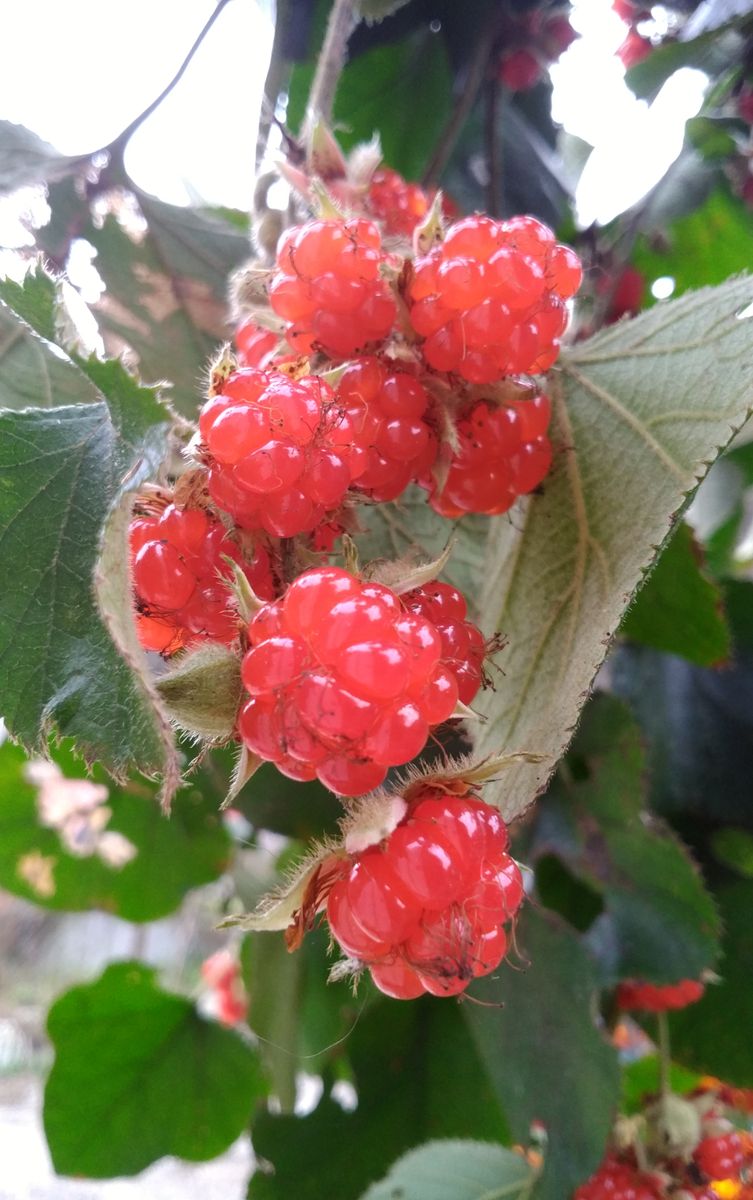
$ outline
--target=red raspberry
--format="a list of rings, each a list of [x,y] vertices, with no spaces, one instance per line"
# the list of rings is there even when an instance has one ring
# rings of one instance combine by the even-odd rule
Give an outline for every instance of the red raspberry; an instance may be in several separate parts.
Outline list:
[[[624,1163],[610,1155],[604,1161],[594,1174],[575,1191],[573,1200],[657,1200],[665,1194],[661,1183],[657,1178],[640,1171],[634,1166],[628,1163]]]
[[[133,582],[138,612],[136,620],[140,640],[144,648],[168,655],[183,647],[207,639],[230,643],[238,636],[238,617],[231,607],[227,583],[232,577],[232,568],[223,560],[228,557],[240,564],[256,594],[268,600],[275,592],[268,555],[262,546],[256,546],[252,562],[246,562],[237,543],[230,538],[220,521],[201,509],[181,509],[170,503],[159,516],[137,517],[131,524],[129,532]]]
[[[237,329],[235,335],[238,362],[241,367],[263,367],[269,363],[278,347],[278,337],[273,333],[258,326],[252,320],[248,320]]]
[[[373,216],[383,224],[385,231],[389,234],[410,237],[416,227],[427,215],[431,199],[418,184],[407,182],[394,170],[387,168],[380,168],[373,174],[368,193],[368,206]]]
[[[740,1134],[733,1130],[725,1134],[707,1137],[701,1140],[694,1152],[693,1159],[698,1168],[711,1180],[735,1179],[739,1177],[741,1169],[745,1162],[745,1154]]]
[[[318,348],[334,358],[346,358],[383,341],[389,335],[396,316],[396,303],[379,274],[382,257],[380,233],[377,226],[369,220],[358,218],[346,221],[319,219],[291,229],[279,241],[277,257],[277,272],[270,283],[269,296],[272,309],[288,323],[287,340],[296,353],[309,354]]]
[[[339,508],[352,477],[353,431],[348,417],[326,383],[315,375],[294,381],[282,373],[250,369],[238,371],[225,382],[222,393],[207,402],[200,413],[199,428],[207,449],[208,489],[216,503],[246,529],[263,529],[277,537],[290,537],[316,529],[324,520],[326,513]]]
[[[406,181],[394,170],[384,167],[374,173],[369,187],[367,206],[372,215],[381,223],[386,233],[395,236],[410,237],[415,229],[427,215],[436,193],[424,191],[419,185]],[[457,214],[457,206],[443,193],[441,205],[445,219],[452,220]]]
[[[631,28],[616,52],[626,70],[628,70],[642,61],[650,55],[653,49],[652,41],[638,33],[635,29]]]
[[[228,950],[218,950],[202,962],[200,972],[202,979],[211,989],[229,988],[239,975],[239,965],[232,953]]]
[[[459,698],[464,704],[471,704],[484,680],[483,668],[487,650],[487,645],[482,633],[474,624],[466,620],[467,608],[465,599],[459,591],[445,583],[434,582],[404,594],[401,599],[408,610],[430,621],[439,632],[442,644],[442,660],[453,673],[457,682]]]
[[[201,977],[213,992],[212,998],[214,1013],[221,1024],[234,1025],[246,1018],[248,1007],[248,1003],[238,963],[229,950],[220,950],[205,960],[201,967]]]
[[[373,356],[357,360],[346,368],[338,385],[337,398],[353,429],[354,451],[351,461],[355,489],[380,502],[393,500],[419,475],[431,470],[439,447],[432,429],[425,419],[430,400],[429,394],[416,378],[382,364]]]
[[[579,260],[570,248],[556,243],[553,232],[532,217],[516,217],[501,223],[484,216],[473,216],[452,224],[443,243],[417,262],[407,292],[412,326],[423,341],[422,354],[429,366],[440,372],[453,372],[476,384],[490,383],[508,375],[543,372],[550,368],[559,354],[559,340],[568,322],[565,301],[577,292],[582,276]]]
[[[704,985],[698,981],[686,980],[674,985],[658,985],[637,981],[626,981],[618,985],[616,997],[618,1007],[624,1011],[633,1010],[660,1012],[682,1008],[699,1000],[704,992]]]
[[[623,22],[633,25],[651,18],[651,11],[640,3],[636,3],[635,0],[613,0],[612,5],[612,9]]]
[[[551,413],[550,401],[546,395],[540,394],[532,398],[501,406],[485,401],[476,402],[457,423],[459,448],[453,455],[441,491],[432,476],[426,475],[418,481],[430,492],[430,505],[441,515],[455,519],[470,511],[494,515],[506,512],[520,496],[535,489],[547,474],[552,460],[552,448],[546,433]]]
[[[496,969],[508,947],[503,925],[514,916],[523,898],[522,875],[508,853],[508,831],[496,810],[473,797],[449,798],[443,791],[427,788],[395,830],[380,844],[352,857],[347,874],[337,881],[328,896],[327,915],[331,931],[346,954],[368,965],[377,988],[396,999],[411,999],[426,991],[436,995],[454,995],[464,990],[473,979]]]
[[[357,795],[379,786],[389,767],[407,763],[423,750],[431,728],[449,719],[457,704],[458,688],[454,672],[442,660],[441,636],[430,622],[407,610],[391,590],[379,584],[364,582],[336,567],[312,568],[296,578],[280,601],[261,607],[248,628],[251,648],[243,660],[242,679],[252,698],[240,709],[239,732],[248,747],[292,778],[318,779],[338,794]]]
[[[529,90],[538,84],[544,75],[544,71],[537,57],[527,49],[517,49],[503,56],[499,63],[498,72],[501,82],[511,91],[522,91]]]
[[[620,274],[616,286],[612,292],[605,319],[608,324],[614,323],[625,315],[636,315],[642,307],[646,286],[646,280],[642,273],[632,266],[628,266]],[[603,294],[610,291],[613,286],[612,281],[607,278],[596,289]]]

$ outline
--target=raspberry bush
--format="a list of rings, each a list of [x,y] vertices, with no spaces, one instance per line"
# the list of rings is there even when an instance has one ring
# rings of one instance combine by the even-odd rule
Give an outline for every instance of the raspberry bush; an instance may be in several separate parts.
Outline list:
[[[44,909],[103,911],[141,923],[174,914],[193,888],[214,884],[191,909],[198,931],[167,984],[142,962],[116,963],[53,1002],[47,1028],[55,1055],[45,1092],[45,1130],[56,1171],[89,1179],[138,1173],[163,1155],[209,1160],[250,1130],[257,1162],[249,1198],[467,1200],[504,1196],[544,1200],[742,1200],[753,1188],[750,956],[750,460],[747,422],[753,403],[747,190],[753,26],[744,12],[716,21],[710,6],[613,4],[615,46],[636,94],[651,98],[681,60],[715,75],[682,154],[655,194],[605,227],[579,228],[551,116],[549,66],[579,52],[580,14],[554,2],[332,0],[306,21],[299,5],[281,5],[260,130],[260,161],[251,214],[177,208],[146,194],[129,175],[123,151],[142,118],[95,154],[63,158],[28,131],[0,123],[0,191],[44,185],[51,217],[32,230],[34,259],[0,284],[0,670],[9,740],[0,747],[0,887]],[[104,292],[92,311],[107,353],[88,354],[66,302],[81,240],[93,246]],[[302,1116],[302,1074],[319,1076],[323,1097]]]

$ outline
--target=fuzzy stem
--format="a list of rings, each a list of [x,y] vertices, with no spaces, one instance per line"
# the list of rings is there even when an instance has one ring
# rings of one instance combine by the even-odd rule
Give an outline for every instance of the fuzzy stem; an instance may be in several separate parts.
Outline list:
[[[348,41],[359,22],[360,16],[357,10],[357,0],[334,0],[308,100],[306,124],[309,129],[320,119],[328,123],[331,119],[337,85],[346,62]]]
[[[657,1044],[659,1055],[659,1065],[660,1091],[662,1096],[668,1095],[671,1091],[670,1079],[671,1063],[671,1055],[668,1017],[666,1012],[658,1012],[657,1017],[657,1031],[658,1035]]]

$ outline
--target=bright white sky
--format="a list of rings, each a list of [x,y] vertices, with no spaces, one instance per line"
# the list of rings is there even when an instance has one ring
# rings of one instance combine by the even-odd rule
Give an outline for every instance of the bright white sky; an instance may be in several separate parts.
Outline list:
[[[212,0],[129,0],[127,7],[96,0],[25,0],[11,5],[0,55],[0,118],[24,124],[67,154],[86,152],[106,144],[158,94],[177,68],[214,5]],[[131,141],[127,167],[141,187],[179,204],[197,200],[248,208],[261,88],[271,45],[273,0],[235,0],[224,10],[178,87]],[[706,77],[684,69],[671,80],[651,107],[634,99],[623,82],[623,68],[613,53],[626,31],[606,0],[575,0],[573,22],[582,34],[554,69],[554,118],[595,147],[577,192],[580,221],[606,221],[636,201],[659,179],[680,148],[684,121],[699,109]]]

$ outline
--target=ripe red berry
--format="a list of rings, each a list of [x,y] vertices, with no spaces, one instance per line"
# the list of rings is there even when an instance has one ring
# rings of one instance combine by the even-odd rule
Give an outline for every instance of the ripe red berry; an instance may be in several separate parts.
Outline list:
[[[544,70],[538,58],[529,50],[521,48],[513,51],[503,56],[499,63],[498,72],[501,82],[511,91],[523,91],[532,89],[544,76]]]
[[[337,399],[347,417],[353,431],[354,447],[351,462],[354,488],[378,502],[393,500],[418,476],[430,470],[436,458],[438,444],[433,430],[426,419],[430,398],[425,388],[412,376],[389,367],[373,357],[363,357],[346,367],[337,388]]]
[[[703,1138],[693,1153],[693,1159],[698,1168],[711,1180],[737,1179],[745,1162],[745,1155],[740,1134],[733,1130],[727,1133]]]
[[[368,194],[368,207],[374,217],[380,221],[388,234],[410,237],[416,227],[426,217],[430,203],[430,198],[418,184],[407,182],[396,171],[382,167],[375,172],[370,182]]]
[[[475,384],[491,383],[507,375],[544,372],[550,368],[559,354],[559,340],[568,322],[565,302],[579,289],[582,275],[579,260],[572,250],[557,243],[550,229],[531,217],[517,217],[502,223],[480,215],[461,220],[450,227],[443,243],[417,262],[407,290],[411,324],[422,341],[421,350],[426,363],[436,371],[455,373]]]
[[[229,950],[220,950],[205,960],[201,967],[201,977],[212,991],[212,1002],[215,1016],[220,1023],[227,1025],[234,1025],[247,1017],[248,1003],[238,963]]]
[[[652,41],[638,33],[636,29],[631,28],[616,53],[627,70],[635,66],[649,56],[653,49]]]
[[[487,644],[481,631],[471,622],[466,620],[467,610],[465,599],[460,592],[446,583],[434,582],[406,593],[402,598],[404,604],[409,611],[430,621],[439,633],[442,645],[442,661],[452,672],[457,683],[459,699],[465,704],[471,704],[483,682],[484,676],[484,663],[487,653]]]
[[[270,598],[275,592],[268,554],[262,545],[255,546],[252,561],[246,561],[237,542],[230,538],[220,521],[202,509],[181,509],[170,503],[160,515],[137,517],[130,525],[130,546],[139,638],[144,648],[168,655],[183,647],[208,639],[229,643],[238,636],[238,618],[231,605],[227,583],[232,577],[232,569],[224,559],[229,558],[241,565],[254,591],[262,598]]]
[[[665,1194],[663,1186],[659,1179],[638,1170],[636,1166],[630,1163],[624,1163],[610,1154],[591,1177],[575,1191],[573,1200],[657,1200]]]
[[[616,997],[618,1007],[625,1011],[635,1010],[657,1012],[683,1008],[699,1000],[704,992],[704,984],[693,980],[686,980],[674,985],[658,985],[637,981],[626,981],[618,985]]]
[[[231,514],[238,525],[248,529],[263,529],[274,536],[287,537],[314,530],[325,521],[325,515],[339,508],[353,476],[354,431],[346,412],[326,383],[315,375],[294,380],[277,371],[239,370],[224,383],[222,393],[207,401],[200,414],[199,427],[206,450],[209,491],[218,507]]]
[[[333,358],[345,358],[383,342],[390,332],[396,315],[395,301],[379,274],[382,259],[381,240],[377,226],[369,220],[358,218],[346,221],[319,219],[291,229],[280,240],[277,256],[277,271],[269,287],[270,304],[275,313],[287,322],[287,340],[296,353],[307,354],[320,349]]]
[[[352,857],[347,873],[336,882],[328,897],[327,914],[331,931],[345,953],[369,966],[375,986],[393,998],[410,999],[426,991],[436,995],[454,995],[464,990],[472,979],[495,969],[506,952],[507,940],[503,925],[515,915],[524,894],[519,869],[507,852],[508,832],[497,811],[469,794],[458,799],[427,787],[402,821],[382,843]]]
[[[506,512],[520,496],[533,490],[541,483],[551,466],[552,450],[547,434],[551,410],[547,395],[539,394],[532,398],[501,405],[481,400],[473,404],[457,422],[458,447],[453,453],[441,489],[433,476],[426,474],[418,481],[429,491],[431,506],[444,517],[457,518],[471,511],[493,515]]]
[[[278,347],[279,339],[275,334],[258,326],[254,321],[249,320],[239,326],[235,334],[235,340],[238,362],[241,367],[263,367],[269,363]]]
[[[598,290],[603,293],[612,291],[606,316],[606,323],[610,324],[615,322],[625,315],[636,315],[641,309],[646,288],[646,280],[643,274],[633,266],[628,266],[620,274],[615,287],[608,278]]]
[[[249,626],[250,649],[243,660],[242,679],[252,698],[241,708],[239,733],[250,749],[294,778],[319,778],[324,785],[343,795],[359,795],[381,784],[389,767],[404,764],[422,752],[432,727],[449,719],[458,703],[458,684],[454,673],[442,659],[442,638],[432,623],[408,610],[391,590],[379,584],[363,582],[338,567],[308,569],[292,583],[282,599],[260,609]]]

